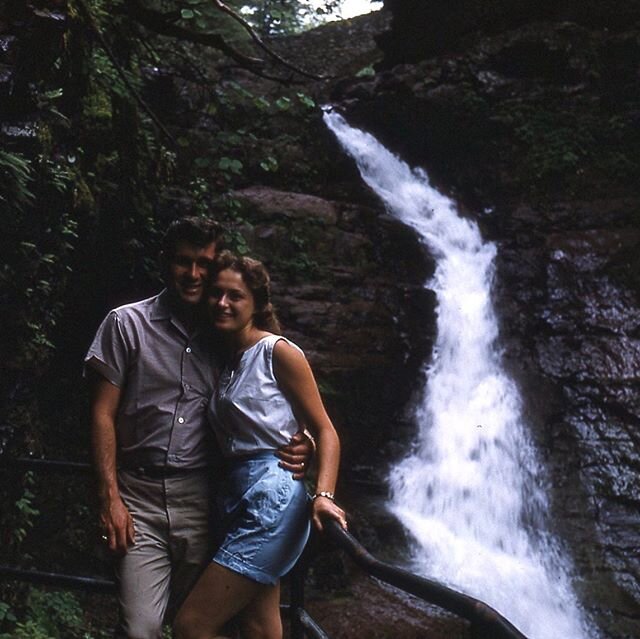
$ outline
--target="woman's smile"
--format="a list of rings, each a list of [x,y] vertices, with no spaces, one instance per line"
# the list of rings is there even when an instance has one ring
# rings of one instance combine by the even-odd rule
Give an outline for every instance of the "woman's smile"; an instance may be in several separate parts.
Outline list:
[[[232,332],[238,332],[251,327],[255,308],[253,294],[244,282],[241,274],[231,269],[227,269],[218,273],[211,285],[208,301],[211,317],[216,328]]]

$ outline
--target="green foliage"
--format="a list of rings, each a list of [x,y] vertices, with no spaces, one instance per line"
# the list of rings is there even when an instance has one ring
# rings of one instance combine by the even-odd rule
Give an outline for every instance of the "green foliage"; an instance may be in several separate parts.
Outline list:
[[[367,65],[369,66],[364,67],[361,69],[356,73],[356,77],[363,78],[374,77],[375,75],[375,71],[372,65]]]
[[[515,106],[508,103],[501,105],[496,118],[513,132],[514,139],[522,151],[517,164],[523,185],[542,190],[554,184],[563,184],[568,191],[582,189],[593,177],[590,171],[596,169],[599,174],[622,184],[640,177],[640,167],[635,150],[640,138],[626,123],[616,116],[608,116],[589,108],[565,110],[562,105],[549,101],[544,104],[519,103]]]
[[[310,0],[298,0],[297,2],[289,0],[254,0],[253,2],[241,1],[235,4],[241,5],[243,13],[260,32],[266,35],[279,35],[298,32],[316,26],[326,20],[328,16],[337,15],[343,0],[325,0],[321,2]]]
[[[282,96],[275,101],[275,104],[277,108],[283,111],[285,111],[289,110],[291,106],[291,99],[285,96]]]
[[[313,277],[318,269],[318,265],[316,261],[310,257],[307,251],[307,240],[300,235],[293,233],[290,238],[294,248],[293,257],[283,261],[284,270],[290,274],[293,278],[309,277]]]
[[[224,156],[218,161],[218,168],[225,177],[229,180],[231,179],[233,175],[240,175],[242,171],[243,166],[242,162],[236,159],[231,158]]]
[[[193,32],[214,33],[222,35],[227,42],[240,47],[249,40],[248,34],[238,23],[229,16],[217,9],[213,3],[206,0],[180,0],[171,2],[157,2],[154,8],[180,15],[179,23],[185,28]]]
[[[35,479],[31,471],[25,473],[20,483],[14,484],[4,497],[5,505],[0,519],[5,535],[2,541],[5,552],[15,553],[20,547],[27,535],[29,530],[33,527],[35,517],[39,515],[39,511],[34,504],[35,496],[33,490]]]
[[[310,240],[304,233],[304,230],[289,222],[287,233],[280,244],[278,253],[269,256],[271,262],[277,270],[285,274],[293,281],[298,281],[306,279],[312,279],[317,276],[319,267],[318,263],[310,256],[308,247]]]
[[[264,171],[269,172],[276,172],[279,167],[277,159],[270,155],[260,162],[260,166]]]
[[[109,125],[112,117],[112,104],[109,94],[105,88],[100,86],[96,83],[88,94],[83,98],[83,110],[82,115],[86,125],[93,127],[103,125]]]
[[[301,104],[306,107],[310,109],[314,109],[317,105],[315,101],[311,97],[306,94],[302,92],[297,92],[296,95]]]
[[[298,90],[280,88],[272,90],[271,95],[259,94],[236,82],[231,81],[218,84],[201,105],[201,111],[211,117],[213,123],[202,141],[191,134],[182,135],[178,140],[184,155],[191,149],[194,171],[209,183],[211,190],[220,194],[254,181],[276,180],[282,174],[283,149],[291,141],[298,142],[290,136],[273,134],[279,129],[299,126],[306,134],[310,125],[318,115],[318,108],[312,97]]]
[[[10,209],[21,210],[33,201],[34,195],[30,185],[33,180],[31,163],[24,155],[0,150],[0,211],[7,213]]]
[[[18,621],[10,605],[0,600],[0,624],[7,622],[12,623]]]
[[[522,107],[517,115],[518,118],[513,127],[516,138],[526,149],[525,161],[532,175],[540,181],[556,175],[569,173],[575,170],[581,158],[585,156],[587,149],[594,143],[589,139],[590,131],[576,131],[572,122],[568,119],[563,122],[557,113],[525,107]]]
[[[21,497],[16,501],[15,506],[16,515],[11,529],[13,538],[15,544],[20,544],[26,536],[27,530],[33,526],[33,518],[39,514],[38,509],[34,507],[33,502],[35,496],[31,489],[34,483],[33,472],[27,472],[23,482],[24,488]]]
[[[21,615],[5,602],[0,602],[0,623],[11,628],[9,632],[0,633],[0,639],[92,639],[99,636],[86,631],[86,624],[81,606],[76,596],[68,592],[47,591],[33,588],[29,593]],[[24,618],[19,621],[19,616]]]
[[[239,201],[231,195],[225,195],[222,200],[222,219],[226,227],[225,240],[226,247],[237,254],[242,255],[246,255],[250,250],[244,232],[252,230],[253,226],[242,214],[242,207]]]
[[[46,215],[34,215],[44,227],[33,227],[35,221],[31,215],[13,217],[13,224],[5,226],[7,234],[1,243],[6,260],[0,269],[0,281],[8,304],[4,318],[8,333],[1,338],[5,356],[4,364],[19,367],[44,365],[53,346],[48,335],[58,320],[62,311],[59,295],[65,284],[68,270],[65,258],[74,247],[73,243],[76,238],[76,223],[68,213],[61,213],[57,220],[51,220],[56,226],[46,224]],[[38,193],[67,192],[69,175],[66,169],[47,161],[41,161],[42,174],[37,178],[42,183]]]

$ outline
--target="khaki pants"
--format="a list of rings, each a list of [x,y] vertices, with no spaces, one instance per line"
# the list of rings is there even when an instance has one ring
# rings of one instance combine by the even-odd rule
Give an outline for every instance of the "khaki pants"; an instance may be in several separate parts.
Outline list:
[[[209,511],[211,495],[211,470],[203,470],[176,477],[161,479],[151,479],[126,471],[119,471],[119,484],[122,498],[132,515],[136,531],[135,544],[116,564],[120,621],[116,634],[119,639],[161,639],[163,622],[170,622],[177,609],[203,569],[212,558],[213,537],[209,530]]]

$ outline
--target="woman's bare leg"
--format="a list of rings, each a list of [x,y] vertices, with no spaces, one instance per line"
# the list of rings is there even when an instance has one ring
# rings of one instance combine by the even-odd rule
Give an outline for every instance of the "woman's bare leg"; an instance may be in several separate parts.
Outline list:
[[[280,583],[273,586],[263,586],[254,598],[242,612],[240,622],[242,639],[282,639],[283,631],[280,613]]]
[[[232,571],[216,563],[211,563],[205,570],[179,610],[175,618],[174,627],[177,639],[212,639],[219,636],[225,623],[241,610],[247,606],[265,586]]]

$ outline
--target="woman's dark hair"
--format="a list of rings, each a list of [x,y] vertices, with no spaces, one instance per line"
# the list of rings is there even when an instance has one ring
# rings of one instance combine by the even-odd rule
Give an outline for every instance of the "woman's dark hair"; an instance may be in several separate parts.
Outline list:
[[[212,268],[211,281],[222,271],[229,269],[240,274],[244,283],[251,292],[253,296],[255,308],[253,323],[256,328],[278,334],[282,333],[280,324],[271,301],[271,291],[269,274],[262,262],[248,257],[238,256],[228,251],[223,251],[216,259]]]
[[[175,220],[170,224],[165,233],[162,240],[162,251],[165,258],[169,260],[174,256],[178,243],[182,241],[186,242],[200,248],[203,248],[214,242],[220,247],[222,240],[223,230],[220,224],[210,218],[193,216],[179,218]]]

